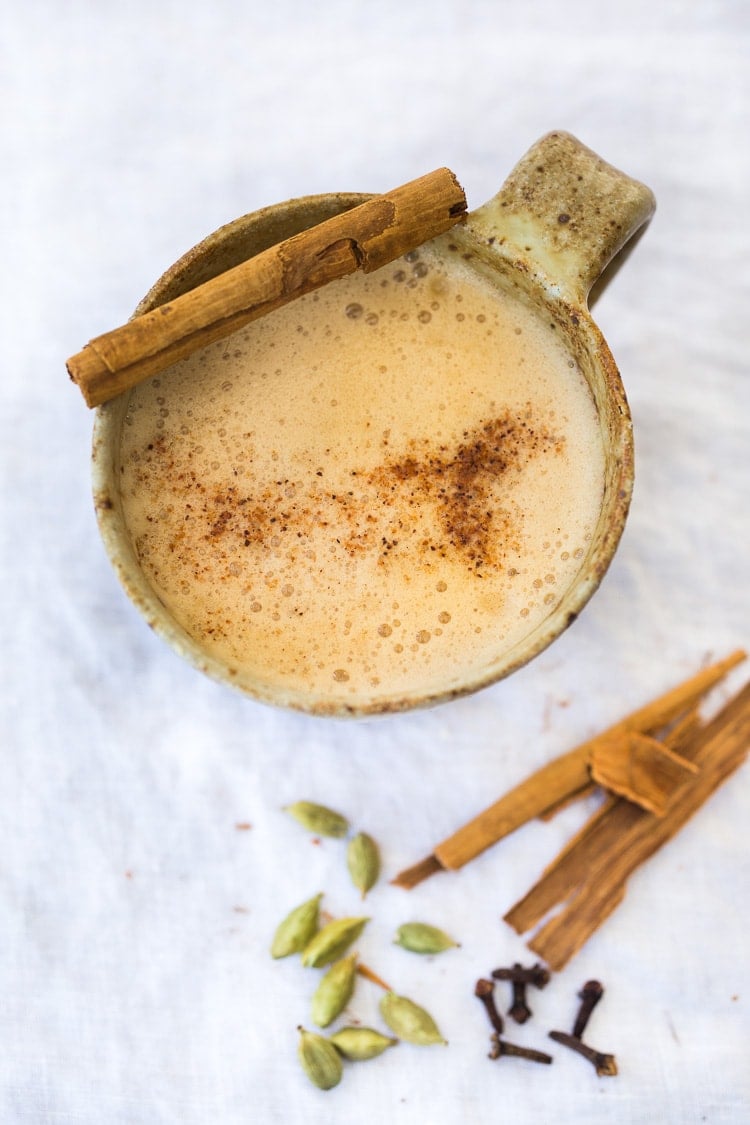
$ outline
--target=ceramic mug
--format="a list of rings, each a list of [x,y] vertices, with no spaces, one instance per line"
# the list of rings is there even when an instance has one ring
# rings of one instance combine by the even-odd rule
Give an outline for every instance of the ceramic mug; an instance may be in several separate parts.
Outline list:
[[[654,198],[648,188],[607,164],[569,134],[554,131],[537,142],[511,173],[499,193],[435,243],[449,281],[453,271],[473,271],[507,300],[517,302],[552,330],[585,384],[594,408],[603,469],[596,514],[575,570],[562,589],[546,595],[551,607],[525,632],[506,644],[498,634],[466,668],[450,662],[434,675],[402,676],[395,685],[381,686],[376,675],[357,685],[342,666],[329,681],[313,676],[309,685],[276,674],[265,676],[263,665],[244,670],[236,659],[217,652],[185,626],[143,563],[137,540],[127,522],[121,486],[123,433],[133,392],[127,392],[98,409],[94,426],[93,477],[96,511],[105,547],[125,590],[155,631],[197,668],[261,701],[323,715],[361,715],[397,711],[443,701],[493,683],[527,663],[565,630],[596,590],[615,553],[627,515],[633,483],[632,426],[623,386],[613,358],[587,307],[590,290],[612,258],[654,212]],[[206,238],[166,271],[139,305],[134,316],[153,309],[278,242],[366,200],[365,194],[340,193],[306,197],[271,206],[235,220]],[[453,455],[452,466],[467,458],[465,442]],[[378,648],[392,627],[383,623]],[[411,647],[423,657],[415,641]]]

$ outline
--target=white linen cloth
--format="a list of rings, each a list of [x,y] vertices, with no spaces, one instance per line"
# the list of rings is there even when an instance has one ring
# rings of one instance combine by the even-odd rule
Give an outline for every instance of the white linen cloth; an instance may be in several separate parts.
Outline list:
[[[488,0],[254,5],[226,0],[158,3],[30,0],[5,14],[0,71],[2,285],[2,783],[0,787],[0,1121],[5,1125],[238,1125],[245,1122],[483,1125],[498,1121],[733,1123],[749,1120],[748,975],[750,769],[741,770],[670,844],[632,879],[624,903],[545,991],[529,993],[535,1018],[507,1037],[554,1053],[551,1068],[511,1059],[488,1062],[488,1027],[472,986],[495,965],[534,959],[501,918],[582,821],[583,808],[525,828],[456,874],[441,874],[408,894],[386,881],[532,770],[750,638],[748,574],[749,12],[742,0],[706,4],[529,0],[513,7]],[[656,191],[658,215],[594,310],[621,368],[634,415],[638,479],[627,531],[605,582],[577,623],[539,659],[505,682],[449,706],[370,722],[340,723],[267,709],[201,677],[153,636],[120,589],[98,538],[89,492],[90,416],[63,363],[91,337],[122,322],[162,270],[207,233],[233,217],[287,197],[332,190],[386,190],[445,163],[456,171],[474,208],[490,197],[533,141],[561,127]],[[337,840],[315,845],[280,809],[299,797],[327,802],[380,841],[385,877],[364,903],[372,921],[358,944],[362,958],[396,988],[429,1007],[450,1042],[448,1048],[401,1045],[378,1060],[349,1066],[338,1089],[324,1094],[309,1084],[296,1062],[296,1024],[306,1023],[315,973],[267,954],[275,925],[291,907],[321,889],[331,914],[360,912]],[[600,1080],[585,1061],[548,1041],[547,1030],[572,1026],[582,982],[596,976],[607,988],[585,1038],[618,1057],[620,1076]],[[424,960],[390,944],[397,924],[417,918],[446,928],[462,947]],[[379,1027],[377,987],[361,981],[348,1013]]]

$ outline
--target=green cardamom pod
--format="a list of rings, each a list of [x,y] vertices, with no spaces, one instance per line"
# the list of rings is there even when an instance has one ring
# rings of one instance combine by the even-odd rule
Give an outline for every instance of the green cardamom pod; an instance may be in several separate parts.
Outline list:
[[[380,1012],[386,1024],[399,1038],[418,1045],[447,1044],[430,1013],[407,998],[389,991],[380,1001]]]
[[[299,801],[291,805],[287,806],[283,809],[297,820],[306,830],[318,835],[340,838],[346,836],[349,830],[348,821],[340,814],[324,806],[307,801]]]
[[[373,1029],[365,1027],[348,1027],[342,1029],[330,1036],[329,1040],[346,1059],[357,1061],[366,1060],[376,1057],[399,1042],[397,1038],[390,1038]]]
[[[282,958],[302,951],[310,941],[318,929],[319,904],[323,894],[318,894],[292,910],[277,927],[271,946],[271,954],[274,959]]]
[[[318,968],[323,967],[339,959],[360,934],[369,920],[367,917],[349,917],[334,920],[326,925],[315,934],[302,952],[302,964],[307,967]]]
[[[360,890],[363,899],[376,882],[380,873],[380,854],[376,843],[368,834],[360,832],[350,841],[347,852],[347,865],[354,886]]]
[[[409,951],[421,954],[436,954],[457,946],[458,943],[443,931],[434,926],[424,923],[412,922],[401,925],[396,932],[395,943]]]
[[[322,978],[312,998],[311,1011],[313,1022],[320,1027],[327,1027],[343,1010],[351,998],[355,987],[357,956],[354,954],[333,964]]]
[[[298,1056],[302,1066],[311,1082],[320,1089],[325,1090],[333,1088],[340,1082],[343,1071],[341,1056],[333,1044],[326,1038],[316,1033],[308,1031],[299,1026],[300,1038],[298,1045]]]

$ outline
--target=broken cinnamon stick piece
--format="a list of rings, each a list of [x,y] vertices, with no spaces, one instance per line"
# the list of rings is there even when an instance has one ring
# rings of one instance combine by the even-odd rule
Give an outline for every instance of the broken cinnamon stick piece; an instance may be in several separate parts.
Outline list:
[[[453,172],[443,167],[325,221],[270,248],[154,310],[137,317],[121,327],[93,339],[82,351],[69,358],[66,365],[71,378],[79,387],[88,406],[98,406],[168,366],[296,298],[360,268],[369,273],[453,227],[466,214],[466,197]]]
[[[624,897],[626,883],[631,873],[670,840],[722,783],[743,763],[750,747],[750,687],[749,683],[707,724],[691,736],[680,752],[698,767],[698,772],[682,785],[672,799],[664,816],[659,818],[624,799],[614,798],[602,814],[597,814],[564,852],[549,866],[536,885],[504,917],[519,934],[533,928],[556,905],[565,904],[528,942],[528,947],[547,962],[553,970],[561,970]]]
[[[437,846],[430,856],[400,873],[392,880],[393,884],[410,889],[437,871],[458,869],[492,845],[530,820],[558,807],[575,793],[586,793],[591,780],[590,765],[595,747],[603,740],[632,731],[649,734],[660,730],[695,706],[700,699],[746,657],[744,650],[737,650],[726,658],[706,668],[652,702],[634,712],[602,733],[540,769]]]
[[[637,825],[642,822],[643,810],[633,803],[610,794],[600,807],[569,841],[526,895],[506,914],[505,919],[519,933],[527,932],[558,904],[568,899],[579,888],[583,871],[592,883],[599,880],[609,861],[612,849]],[[667,736],[667,742],[686,760],[691,761],[698,745],[698,737],[703,728],[698,724],[696,711],[691,711],[688,717],[676,724]],[[600,901],[600,922],[618,905],[624,894],[624,888],[615,888],[605,903]]]
[[[605,734],[601,736],[601,741],[594,746],[590,768],[592,779],[587,786],[569,794],[540,814],[540,820],[549,821],[568,806],[593,794],[599,786],[613,790],[613,786],[601,778],[594,779],[594,766],[605,743],[614,752],[618,744],[618,738],[623,740],[622,746],[627,746],[627,738],[648,739],[648,735],[640,735],[636,732],[610,738]],[[690,710],[668,729],[667,733],[660,736],[662,741],[657,744],[667,749],[677,745],[686,732],[697,729],[701,722],[698,705],[696,703]]]
[[[636,804],[657,816],[665,815],[670,801],[678,790],[697,770],[695,764],[681,757],[658,740],[634,731],[620,736],[601,740],[594,748],[590,766],[593,779],[605,789]]]

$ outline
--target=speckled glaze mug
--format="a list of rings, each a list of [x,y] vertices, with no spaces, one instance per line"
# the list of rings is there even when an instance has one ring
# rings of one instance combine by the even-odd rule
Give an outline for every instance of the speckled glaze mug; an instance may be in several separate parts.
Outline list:
[[[261,701],[320,715],[370,715],[437,703],[494,683],[538,655],[574,620],[599,584],[616,550],[628,511],[633,481],[632,427],[622,383],[610,351],[588,312],[588,294],[610,260],[654,211],[648,188],[608,165],[569,134],[555,131],[542,138],[517,165],[498,194],[453,230],[374,274],[344,279],[279,310],[97,409],[93,465],[95,503],[103,541],[124,588],[157,633],[197,668]],[[298,198],[239,218],[206,238],[164,274],[135,311],[145,313],[273,244],[369,198],[351,193]]]

